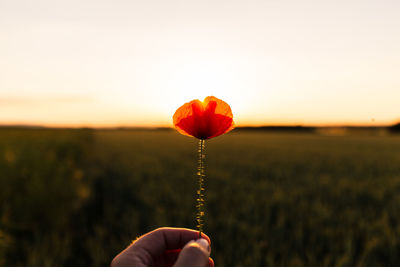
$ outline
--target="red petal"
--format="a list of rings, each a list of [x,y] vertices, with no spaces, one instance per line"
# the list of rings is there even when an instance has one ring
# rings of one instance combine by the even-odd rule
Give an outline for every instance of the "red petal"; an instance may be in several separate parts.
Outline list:
[[[173,117],[173,122],[176,129],[181,133],[185,135],[193,136],[200,139],[209,139],[218,136],[227,132],[234,128],[232,112],[228,104],[221,100],[212,96],[208,96],[202,103],[198,100],[194,100],[181,106],[175,113]]]

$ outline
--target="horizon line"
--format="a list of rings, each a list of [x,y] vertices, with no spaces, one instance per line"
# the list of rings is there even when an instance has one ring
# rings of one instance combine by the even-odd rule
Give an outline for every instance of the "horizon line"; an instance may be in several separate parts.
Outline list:
[[[100,125],[96,126],[90,125],[57,125],[35,124],[0,124],[0,128],[16,128],[49,129],[174,129],[173,126],[158,125],[152,126],[147,126],[139,125],[135,126],[131,125]],[[274,124],[252,125],[238,125],[234,128],[241,129],[247,129],[276,128],[301,128],[305,129],[322,128],[388,128],[393,127],[400,124],[400,122],[396,123],[375,125],[365,124],[317,124],[313,125],[297,124]]]

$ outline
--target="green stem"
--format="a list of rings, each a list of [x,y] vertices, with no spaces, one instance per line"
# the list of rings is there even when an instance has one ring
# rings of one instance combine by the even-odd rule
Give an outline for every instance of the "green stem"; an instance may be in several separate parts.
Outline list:
[[[204,161],[205,155],[204,151],[205,145],[205,140],[201,139],[199,141],[199,146],[198,153],[199,151],[198,168],[197,174],[198,178],[197,203],[196,208],[197,206],[197,214],[196,216],[197,226],[199,233],[199,238],[201,238],[201,234],[203,231],[204,221],[205,207],[204,191],[205,193],[204,184],[205,173],[204,168]]]

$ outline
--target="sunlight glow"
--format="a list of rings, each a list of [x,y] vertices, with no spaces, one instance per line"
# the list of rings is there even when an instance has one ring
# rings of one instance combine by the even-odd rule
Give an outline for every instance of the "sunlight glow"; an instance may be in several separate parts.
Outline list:
[[[171,117],[175,110],[184,103],[196,99],[202,100],[207,96],[216,96],[231,105],[236,125],[292,124],[317,125],[357,124],[370,125],[390,124],[400,120],[398,105],[400,97],[400,49],[400,30],[399,1],[370,1],[363,4],[362,13],[357,2],[340,0],[331,2],[313,0],[305,4],[300,1],[265,2],[260,0],[250,1],[187,2],[183,1],[101,1],[57,1],[45,0],[38,2],[23,0],[2,2],[0,12],[0,124],[40,124],[60,126],[171,126]]]

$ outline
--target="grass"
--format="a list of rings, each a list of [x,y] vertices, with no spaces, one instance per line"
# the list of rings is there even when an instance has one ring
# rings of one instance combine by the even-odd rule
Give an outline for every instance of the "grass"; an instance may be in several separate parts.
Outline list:
[[[276,133],[235,131],[206,142],[206,206],[205,231],[212,239],[212,254],[217,266],[396,266],[400,261],[400,161],[400,136],[351,135],[347,136],[324,136],[312,134]],[[170,226],[195,228],[197,140],[180,135],[172,131],[136,131],[20,129],[1,129],[0,134],[0,266],[108,266],[112,258],[136,237],[157,227]]]

